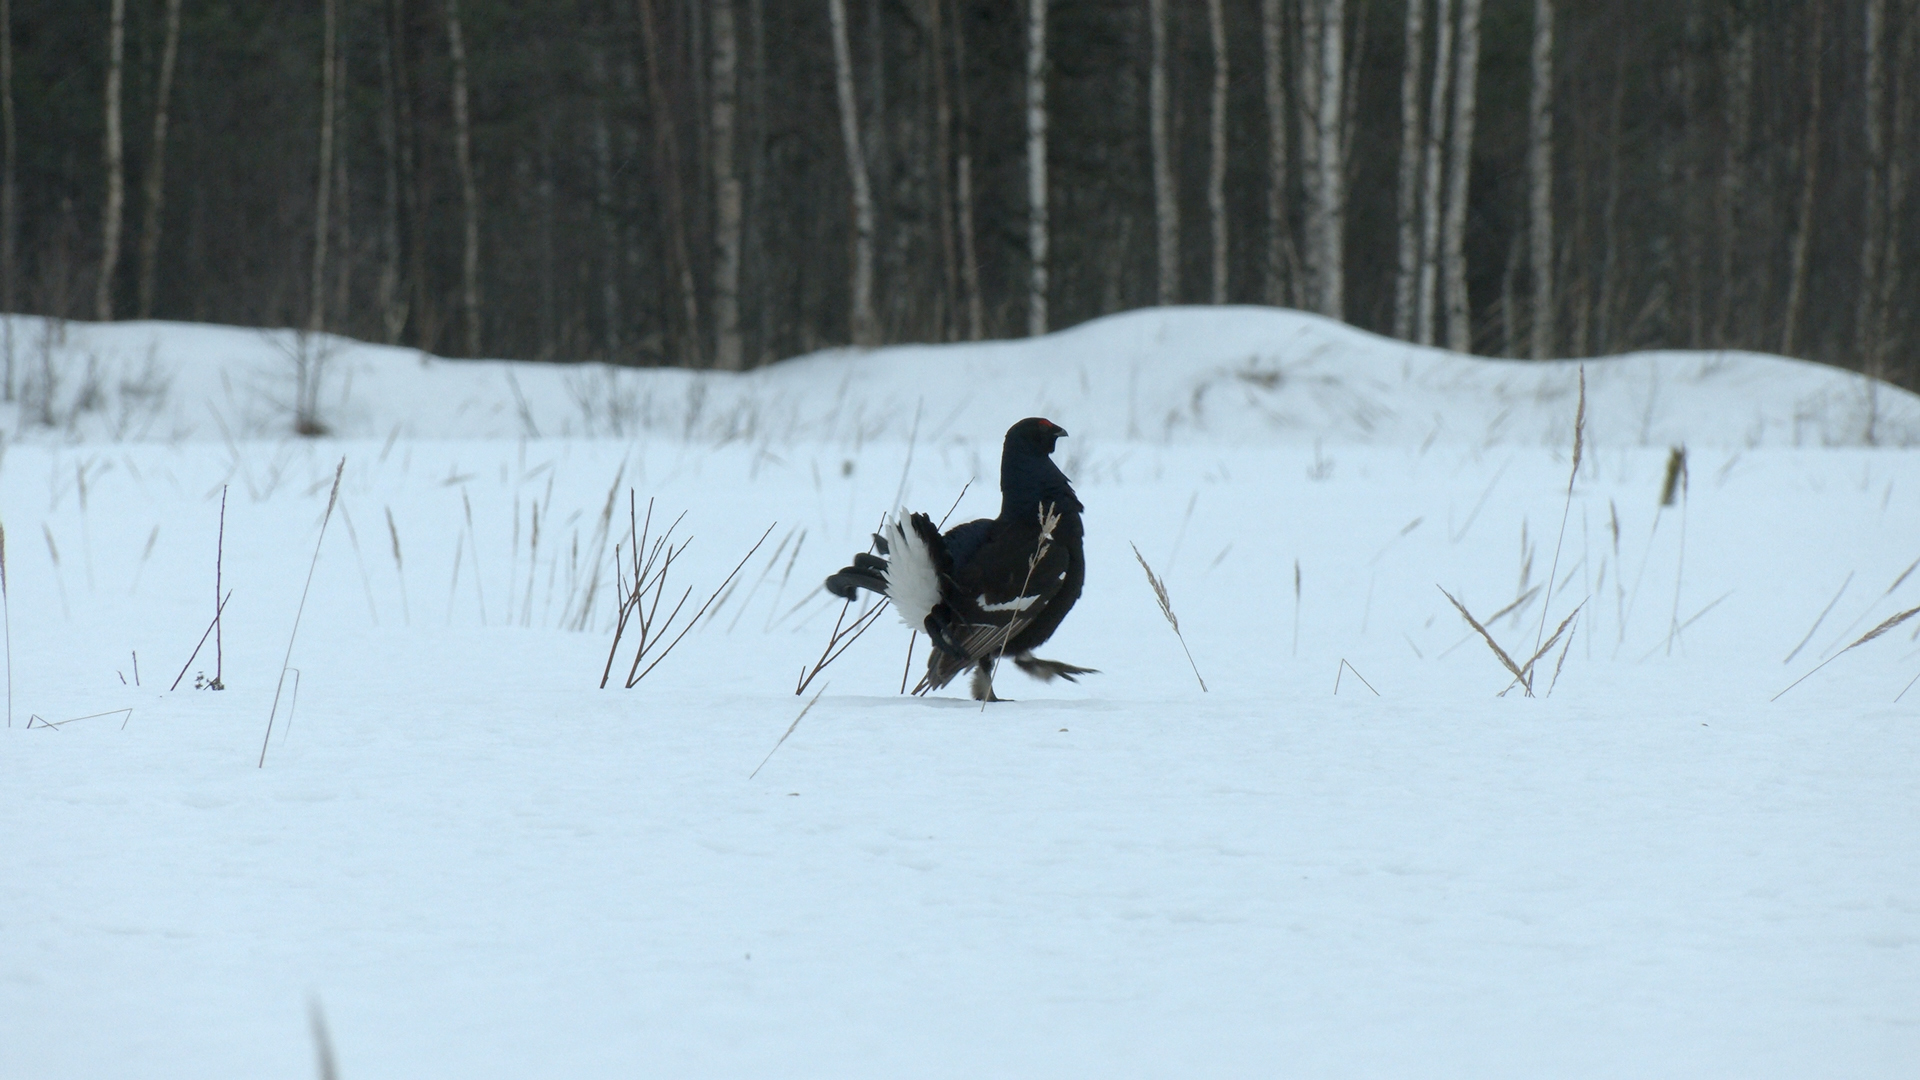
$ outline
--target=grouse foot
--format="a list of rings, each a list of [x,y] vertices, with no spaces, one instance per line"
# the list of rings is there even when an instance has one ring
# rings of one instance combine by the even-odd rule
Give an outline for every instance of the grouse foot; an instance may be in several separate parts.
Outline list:
[[[1007,700],[995,695],[992,684],[992,665],[990,660],[982,660],[974,669],[971,684],[971,697],[975,700],[986,702],[998,702]]]
[[[1029,652],[1012,657],[1013,661],[1019,669],[1029,676],[1048,683],[1056,677],[1063,678],[1069,682],[1077,682],[1077,675],[1099,673],[1097,669],[1086,668],[1061,662],[1034,657]]]

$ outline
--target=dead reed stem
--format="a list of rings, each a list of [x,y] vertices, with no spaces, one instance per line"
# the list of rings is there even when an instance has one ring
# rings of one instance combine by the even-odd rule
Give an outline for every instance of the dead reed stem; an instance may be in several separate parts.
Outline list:
[[[301,619],[328,524],[337,499],[345,461],[343,456],[337,467],[329,497],[301,598],[296,613],[281,671],[257,767],[262,768],[271,736],[281,694]]]
[[[1345,658],[1341,658],[1340,663],[1336,671],[1336,681],[1333,693],[1337,697],[1342,676],[1346,670],[1351,670],[1362,683],[1377,696],[1381,696],[1377,690]]]
[[[211,687],[217,690],[224,690],[223,675],[223,621],[220,616],[225,604],[222,598],[224,538],[224,516],[227,499],[227,486],[223,484],[216,553],[216,611],[214,621],[214,634],[216,646],[216,674]]]

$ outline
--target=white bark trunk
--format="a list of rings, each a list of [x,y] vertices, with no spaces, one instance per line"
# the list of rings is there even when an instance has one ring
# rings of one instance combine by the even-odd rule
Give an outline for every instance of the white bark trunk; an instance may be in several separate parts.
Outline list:
[[[0,174],[0,311],[13,313],[16,287],[16,196],[15,183],[17,150],[12,68],[11,0],[0,0],[0,145],[4,155],[4,172]],[[4,400],[13,401],[13,359],[9,337]]]
[[[310,333],[324,330],[326,321],[325,290],[325,271],[327,263],[333,170],[334,119],[337,27],[337,0],[326,0],[323,6],[322,95],[313,243],[307,328]]]
[[[1553,169],[1553,37],[1555,14],[1552,0],[1535,0],[1528,156],[1529,190],[1529,257],[1532,279],[1531,356],[1544,360],[1553,354],[1556,312],[1554,270]]]
[[[854,244],[854,265],[851,282],[851,331],[854,344],[865,347],[878,344],[878,337],[872,302],[874,208],[861,140],[853,77],[844,0],[828,0],[836,71],[836,84],[843,140],[851,182],[855,229]]]
[[[1284,20],[1282,0],[1262,0],[1262,20],[1265,100],[1268,122],[1268,230],[1265,266],[1267,302],[1278,307],[1291,303],[1288,272],[1290,237],[1287,204],[1289,175],[1283,41]]]
[[[1155,198],[1158,265],[1157,299],[1162,306],[1178,303],[1180,295],[1180,228],[1178,192],[1173,171],[1169,109],[1167,17],[1165,0],[1147,0],[1152,52],[1149,90],[1150,128]]]
[[[1726,133],[1720,185],[1719,227],[1720,250],[1717,305],[1714,323],[1714,345],[1723,347],[1730,343],[1730,323],[1739,273],[1736,268],[1736,253],[1739,249],[1746,201],[1746,162],[1749,154],[1752,109],[1755,27],[1746,15],[1737,13],[1731,16],[1741,22],[1733,31],[1726,62],[1725,97]]]
[[[1419,270],[1419,233],[1418,222],[1422,104],[1421,99],[1425,50],[1425,14],[1428,0],[1407,0],[1401,94],[1401,143],[1397,197],[1397,263],[1395,283],[1394,336],[1406,341],[1412,337],[1415,314],[1415,293]]]
[[[103,161],[106,173],[106,192],[102,218],[103,254],[95,294],[95,318],[102,322],[112,320],[112,286],[119,260],[124,200],[124,162],[121,125],[121,89],[123,73],[124,47],[125,0],[112,0],[109,36],[109,64],[105,90],[105,131],[103,143]]]
[[[1454,66],[1453,15],[1452,0],[1438,0],[1435,27],[1434,68],[1427,112],[1427,136],[1424,154],[1421,200],[1420,268],[1417,285],[1415,338],[1421,345],[1430,345],[1436,342],[1442,180],[1448,112],[1447,101]]]
[[[599,100],[594,111],[592,134],[595,198],[602,247],[601,288],[604,360],[609,363],[621,363],[623,353],[622,328],[624,320],[619,289],[619,277],[621,268],[619,235],[614,206],[612,136],[608,120],[606,102],[610,92],[604,50],[595,45],[589,47],[589,68],[593,88]]]
[[[138,318],[149,319],[153,312],[157,267],[157,256],[164,202],[164,186],[170,94],[176,60],[180,26],[181,0],[168,0],[163,44],[155,100],[152,139],[144,186],[145,203],[138,272]]]
[[[1862,241],[1860,258],[1861,282],[1856,309],[1856,345],[1861,370],[1877,375],[1882,363],[1881,313],[1878,304],[1882,271],[1881,256],[1885,222],[1885,178],[1887,161],[1884,116],[1886,81],[1883,43],[1887,0],[1866,0],[1864,24],[1864,121],[1866,174]]]
[[[1454,96],[1446,212],[1443,224],[1443,255],[1448,347],[1457,352],[1471,352],[1471,312],[1466,280],[1465,237],[1475,116],[1481,0],[1461,0],[1458,61],[1454,82]]]
[[[745,365],[739,319],[739,295],[741,268],[742,188],[734,163],[737,86],[737,52],[733,0],[712,0],[712,164],[715,188],[716,244],[714,292],[715,341],[715,367],[726,370],[739,370]]]
[[[970,147],[970,120],[965,43],[964,18],[956,11],[953,35],[956,73],[955,92],[958,108],[958,142],[956,168],[956,194],[962,281],[965,292],[968,340],[980,340],[985,336],[984,311],[978,265],[972,184],[972,161]]]
[[[1222,0],[1208,0],[1209,23],[1213,62],[1213,75],[1209,130],[1210,146],[1208,201],[1211,230],[1211,299],[1213,304],[1226,304],[1228,297],[1228,242],[1225,185],[1227,161],[1226,125],[1229,79],[1229,64]]]
[[[447,0],[446,13],[451,58],[453,62],[453,107],[456,159],[462,189],[463,211],[462,297],[466,354],[475,358],[481,353],[481,326],[480,317],[478,199],[471,148],[466,54],[457,0]]]
[[[1040,336],[1048,331],[1048,224],[1046,66],[1046,27],[1048,0],[1029,0],[1026,70],[1027,132],[1030,285],[1028,307],[1028,336]]]
[[[1780,353],[1794,356],[1800,311],[1803,305],[1811,240],[1812,222],[1818,176],[1823,79],[1823,7],[1814,4],[1811,44],[1807,55],[1809,67],[1808,116],[1800,162],[1802,183],[1789,265],[1789,280],[1786,299]]]
[[[1344,319],[1345,140],[1343,127],[1346,82],[1344,71],[1344,0],[1325,0],[1319,27],[1319,86],[1317,108],[1316,196],[1321,205],[1314,217],[1319,229],[1313,239],[1317,254],[1316,310],[1335,319]]]

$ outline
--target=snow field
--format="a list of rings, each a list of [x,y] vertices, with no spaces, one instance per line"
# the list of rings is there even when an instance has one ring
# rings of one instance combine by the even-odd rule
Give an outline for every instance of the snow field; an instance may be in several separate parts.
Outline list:
[[[1089,591],[1043,655],[1102,669],[1075,686],[1000,674],[1004,706],[898,696],[907,634],[889,614],[821,676],[826,692],[756,777],[747,779],[806,703],[792,693],[841,606],[817,591],[898,498],[938,516],[972,478],[953,520],[992,513],[1000,418],[891,416],[886,430],[784,435],[538,439],[417,437],[373,416],[363,439],[8,446],[0,461],[16,702],[0,766],[0,1076],[313,1076],[309,1001],[321,1004],[343,1076],[567,1075],[1901,1076],[1920,1048],[1920,873],[1913,858],[1915,697],[1893,701],[1920,668],[1912,621],[1845,655],[1774,703],[1767,698],[1885,618],[1920,603],[1915,457],[1903,449],[1797,449],[1776,438],[1693,438],[1684,500],[1655,514],[1668,445],[1632,437],[1598,394],[1543,632],[1539,596],[1489,627],[1518,656],[1586,600],[1552,697],[1494,696],[1510,679],[1435,586],[1486,618],[1547,577],[1566,490],[1573,399],[1556,394],[1510,414],[1534,442],[1493,439],[1455,414],[1400,423],[1391,439],[1128,435],[1123,410],[1048,413],[1072,432],[1059,455],[1087,505]],[[726,600],[635,690],[596,689],[611,637],[613,542],[624,541],[627,488],[694,540],[670,580],[698,605],[768,525],[779,522]],[[291,660],[302,676],[291,723],[253,767],[336,463],[347,462]],[[170,683],[211,617],[219,487],[227,485],[223,693]],[[1209,693],[1202,694],[1128,544],[1161,574]],[[879,381],[846,399],[887,401],[915,388]],[[24,723],[133,708],[49,729]]]

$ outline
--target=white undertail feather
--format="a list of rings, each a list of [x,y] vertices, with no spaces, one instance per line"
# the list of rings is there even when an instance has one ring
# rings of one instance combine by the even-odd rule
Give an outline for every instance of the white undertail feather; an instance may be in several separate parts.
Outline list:
[[[917,630],[924,630],[926,617],[942,599],[939,576],[927,546],[905,521],[906,514],[902,512],[882,528],[889,546],[887,593],[906,625]]]

